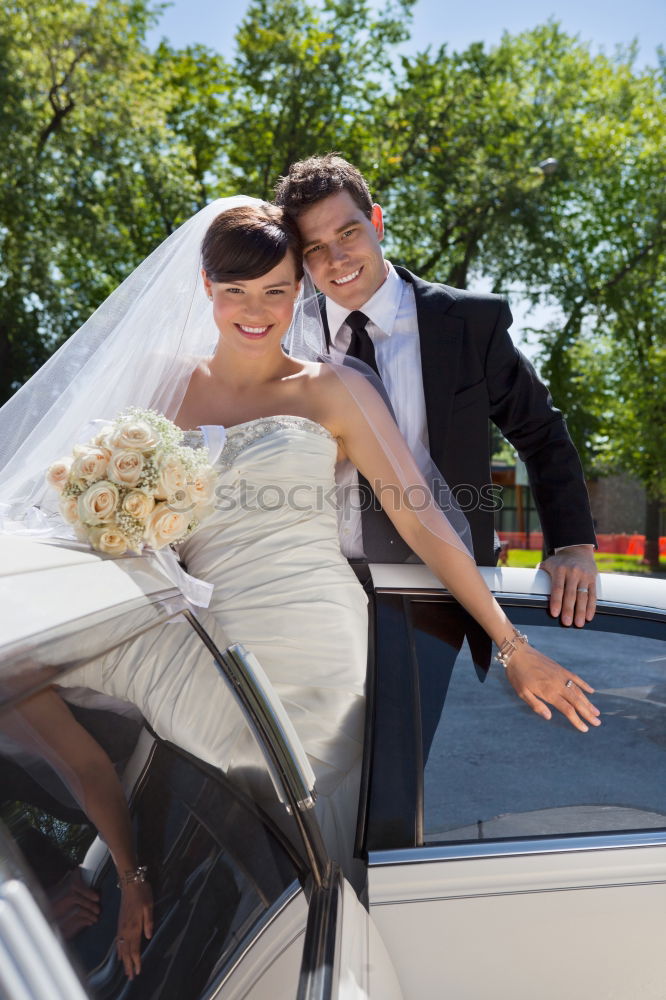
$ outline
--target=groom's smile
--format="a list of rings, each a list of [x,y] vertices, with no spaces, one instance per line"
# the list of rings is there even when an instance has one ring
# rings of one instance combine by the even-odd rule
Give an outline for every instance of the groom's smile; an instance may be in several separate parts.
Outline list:
[[[354,280],[361,274],[362,268],[359,268],[350,274],[345,276],[338,279],[333,279],[333,283],[338,286],[340,285],[347,284]]]
[[[383,234],[382,214],[379,205],[373,206],[372,217],[368,218],[347,190],[343,190],[322,199],[299,213],[297,222],[304,245],[304,260],[318,289],[334,301],[352,310],[360,307],[369,299],[386,279],[386,267],[380,244]]]

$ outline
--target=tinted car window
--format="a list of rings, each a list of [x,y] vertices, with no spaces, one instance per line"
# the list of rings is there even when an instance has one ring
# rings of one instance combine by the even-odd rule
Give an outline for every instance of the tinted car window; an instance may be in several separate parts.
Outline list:
[[[494,661],[487,676],[483,668],[491,658],[491,644],[459,606],[446,596],[381,593],[376,600],[377,659],[366,841],[368,851],[439,843],[666,828],[666,645],[662,615],[603,609],[584,630],[564,629],[547,614],[543,601],[510,599],[507,614],[528,634],[533,644],[586,679],[597,690],[593,699],[602,712],[603,726],[582,735],[555,711],[550,722],[543,721],[518,699],[500,666]]]
[[[232,782],[174,748],[158,743],[133,805],[139,857],[148,865],[155,902],[155,937],[144,949],[142,973],[130,987],[108,948],[115,934],[116,907],[119,901],[114,867],[107,863],[98,882],[106,924],[101,933],[96,927],[80,934],[74,946],[97,996],[156,998],[200,997],[224,971],[237,950],[298,877],[298,867],[285,842],[265,814]]]
[[[640,634],[640,625],[625,618],[598,617],[597,626],[613,628],[575,630],[534,623],[534,617],[510,608],[511,620],[533,619],[524,625],[532,644],[581,676],[596,689],[592,700],[602,712],[602,726],[581,735],[557,712],[545,723],[517,698],[502,668],[495,663],[483,684],[479,683],[466,643],[455,661],[443,711],[425,765],[424,796],[424,841],[432,842],[647,829],[666,826],[666,648],[666,641]]]
[[[71,953],[91,993],[95,998],[136,997],[166,1000],[206,996],[274,912],[300,888],[303,863],[288,835],[289,819],[274,790],[253,738],[247,729],[244,755],[226,774],[143,732],[136,756],[149,749],[132,792],[131,807],[138,857],[148,868],[154,899],[155,931],[151,942],[144,942],[141,974],[130,984],[114,954],[120,896],[115,869],[99,840],[92,845],[102,861],[95,865],[94,887],[100,894],[101,915],[96,923],[71,935],[72,926],[60,920]],[[26,754],[12,748],[10,714],[5,717],[4,757],[1,772],[2,815],[46,895],[53,914],[62,914],[62,897],[69,873],[81,863],[92,864],[88,850],[97,835],[64,782],[33,752]],[[78,721],[90,730],[122,773],[133,752],[142,725],[135,718],[73,706]],[[247,725],[233,704],[224,717],[239,728]]]

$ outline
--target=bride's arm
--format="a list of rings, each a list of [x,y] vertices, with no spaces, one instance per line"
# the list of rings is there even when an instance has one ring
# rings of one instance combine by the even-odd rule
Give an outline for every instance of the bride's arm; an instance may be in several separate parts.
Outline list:
[[[396,528],[415,553],[426,563],[454,597],[465,607],[498,646],[513,636],[514,628],[488,589],[474,562],[434,500],[395,422],[375,389],[359,373],[343,370],[331,392],[332,409],[330,426],[337,435],[344,452],[369,482]],[[593,689],[581,678],[527,644],[518,644],[510,658],[507,675],[516,693],[538,714],[549,720],[551,713],[546,702],[562,712],[575,727],[582,731],[588,731],[587,723],[599,725],[598,712],[583,692],[592,693]],[[411,501],[416,492],[420,501],[417,505]]]
[[[107,844],[120,878],[137,870],[137,860],[134,849],[129,810],[115,770],[105,751],[76,720],[63,700],[54,690],[49,689],[27,700],[3,722],[3,729],[22,745],[44,757],[66,783],[90,820]],[[141,970],[140,950],[142,931],[148,939],[152,934],[152,894],[148,882],[131,881],[123,884],[118,922],[117,952],[130,979]]]

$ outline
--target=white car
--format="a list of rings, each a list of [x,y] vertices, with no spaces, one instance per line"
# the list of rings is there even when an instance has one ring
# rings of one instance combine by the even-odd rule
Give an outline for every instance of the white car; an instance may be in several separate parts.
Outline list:
[[[254,657],[238,646],[227,649],[210,615],[192,616],[180,594],[149,558],[109,559],[78,549],[5,537],[0,540],[3,623],[0,639],[0,694],[4,710],[110,647],[185,614],[254,736],[257,760],[224,774],[159,739],[128,709],[74,691],[75,711],[122,769],[142,861],[148,865],[155,898],[156,933],[143,949],[141,975],[128,984],[114,955],[117,890],[108,853],[63,787],[46,773],[42,762],[23,758],[5,741],[2,772],[3,815],[30,864],[27,868],[6,836],[0,894],[0,993],[12,1000],[88,996],[191,1000],[242,998],[450,998],[656,1000],[664,997],[666,906],[666,582],[604,575],[597,616],[583,631],[562,628],[547,612],[548,577],[536,571],[483,570],[510,617],[540,647],[593,683],[604,724],[597,730],[578,734],[563,718],[544,723],[516,698],[497,663],[480,684],[491,651],[482,633],[422,565],[372,566],[368,711],[356,852],[367,861],[367,891],[361,904],[324,848],[310,800],[314,792],[307,759],[276,695]],[[34,838],[47,837],[67,868],[80,861],[101,896],[102,916],[64,946],[44,917],[59,864],[44,865]]]

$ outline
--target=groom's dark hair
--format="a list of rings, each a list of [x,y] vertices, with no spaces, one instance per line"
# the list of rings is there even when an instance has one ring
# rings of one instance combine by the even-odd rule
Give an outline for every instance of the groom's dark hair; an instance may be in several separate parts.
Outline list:
[[[367,184],[361,172],[336,153],[330,153],[322,156],[314,156],[291,165],[287,174],[278,180],[275,190],[275,203],[281,207],[293,218],[297,218],[304,209],[333,194],[346,190],[367,218],[371,218],[373,201]]]

